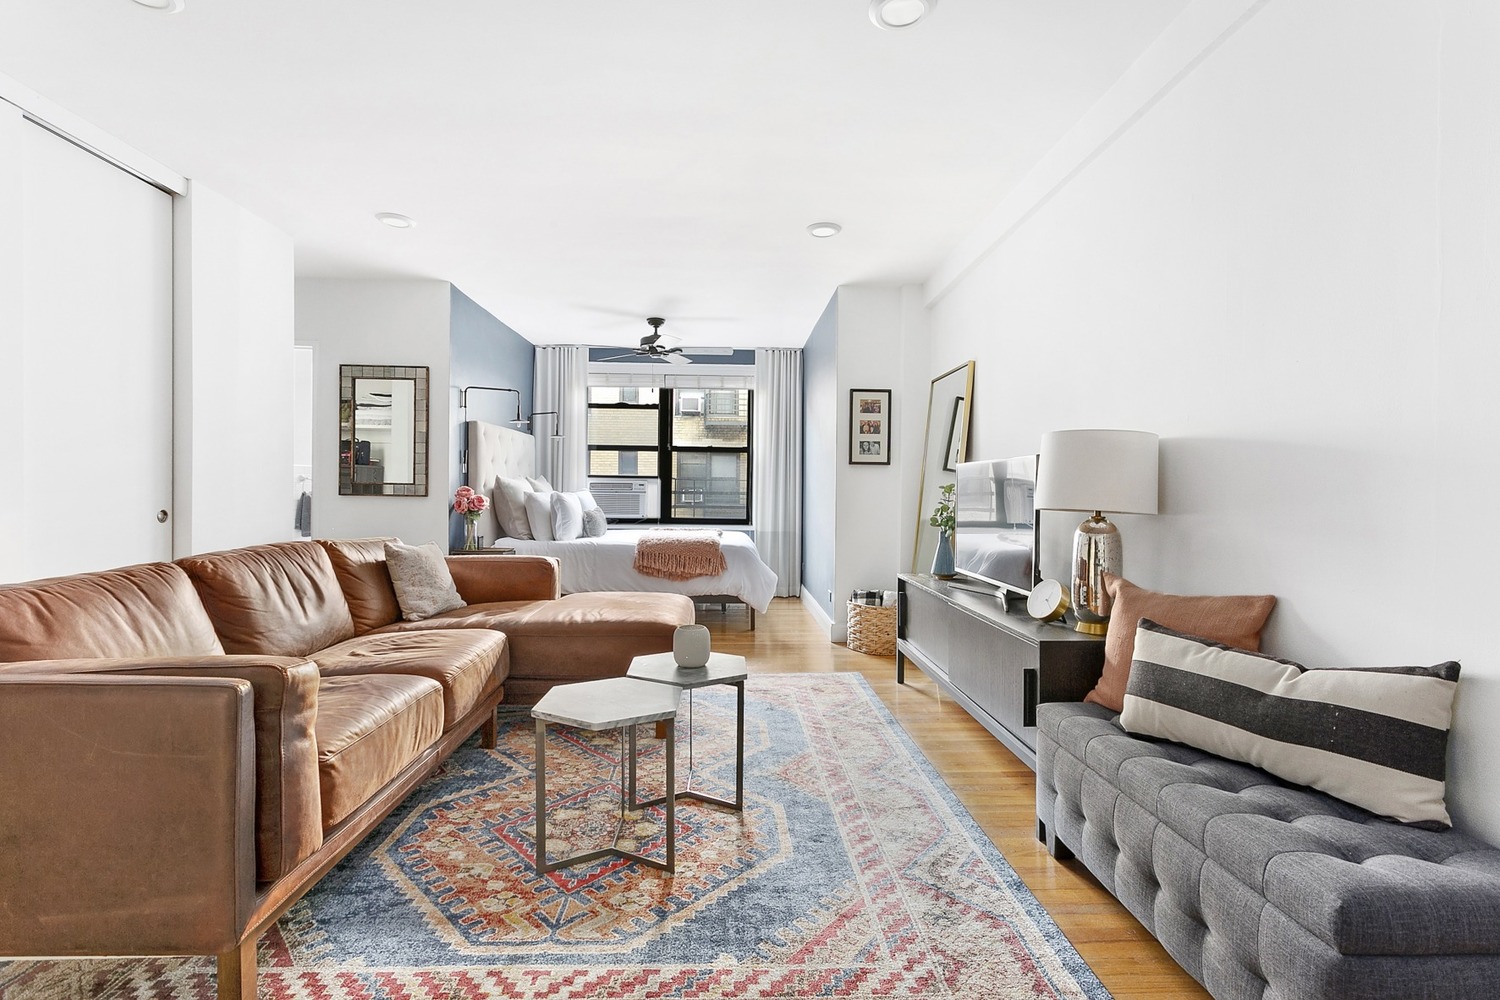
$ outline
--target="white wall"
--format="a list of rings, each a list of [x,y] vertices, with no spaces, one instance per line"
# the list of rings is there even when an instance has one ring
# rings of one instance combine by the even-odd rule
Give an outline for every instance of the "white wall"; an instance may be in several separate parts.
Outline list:
[[[902,472],[910,458],[898,429],[913,402],[902,389],[902,293],[900,287],[851,285],[838,288],[837,414],[835,418],[837,483],[835,507],[835,559],[832,640],[843,641],[846,633],[848,596],[853,589],[894,589],[900,568]],[[851,390],[856,389],[892,389],[891,463],[887,465],[849,465],[849,403]],[[925,408],[925,396],[917,406]]]
[[[318,486],[313,497],[313,535],[336,538],[394,535],[414,544],[433,541],[447,548],[450,448],[446,399],[449,385],[450,284],[434,280],[299,279],[296,283],[296,342],[317,348],[314,412],[313,477]],[[338,371],[341,364],[428,366],[430,395],[428,467],[428,497],[338,496]]]
[[[1490,381],[1500,358],[1497,247],[1484,236],[1500,227],[1499,164],[1500,77],[1492,63],[1500,16],[1480,3],[1372,4],[1355,0],[1194,3],[1124,79],[934,275],[929,285],[932,358],[976,357],[972,457],[1000,457],[1033,449],[1046,429],[1093,426],[1140,428],[1161,433],[1162,515],[1121,519],[1128,575],[1145,586],[1187,593],[1273,592],[1281,598],[1266,637],[1267,650],[1313,664],[1430,662],[1455,657],[1465,662],[1453,745],[1453,806],[1461,823],[1500,841],[1500,780],[1486,764],[1500,756],[1500,663],[1483,599],[1495,588],[1483,536],[1500,478],[1495,452],[1500,406]]]
[[[293,246],[290,237],[194,180],[174,205],[174,555],[179,556],[285,539],[291,536],[294,508],[286,487],[292,463],[292,350],[294,333]]]

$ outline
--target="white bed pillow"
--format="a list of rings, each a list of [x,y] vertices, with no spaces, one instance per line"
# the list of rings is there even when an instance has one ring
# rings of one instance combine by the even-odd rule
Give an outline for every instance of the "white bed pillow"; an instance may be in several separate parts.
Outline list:
[[[545,477],[526,477],[526,480],[529,484],[532,490],[536,492],[552,492],[553,488]]]
[[[525,493],[524,506],[530,528],[529,537],[539,541],[554,541],[552,530],[551,492],[533,492]]]
[[[583,532],[583,509],[579,497],[573,493],[557,491],[544,495],[550,498],[552,539],[560,541],[572,540],[581,536]]]
[[[502,534],[512,538],[530,540],[533,536],[524,502],[524,496],[533,490],[527,479],[520,477],[499,477],[493,492],[494,511]]]
[[[593,496],[590,491],[585,489],[585,490],[574,491],[570,494],[579,500],[582,511],[596,510],[600,509],[596,499]]]

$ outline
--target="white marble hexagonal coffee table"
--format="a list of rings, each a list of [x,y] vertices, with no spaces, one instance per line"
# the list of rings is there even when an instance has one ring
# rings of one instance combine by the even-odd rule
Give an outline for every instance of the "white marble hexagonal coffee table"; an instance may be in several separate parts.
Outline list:
[[[536,808],[535,868],[539,875],[612,855],[670,872],[675,870],[675,725],[668,725],[665,749],[666,795],[643,805],[665,804],[665,863],[618,848],[618,837],[611,846],[553,862],[547,861],[546,838],[546,731],[549,723],[594,731],[621,730],[621,755],[620,822],[624,822],[626,807],[626,774],[628,770],[632,796],[635,777],[635,725],[675,719],[682,689],[626,677],[556,685],[545,694],[532,709],[535,726],[536,760],[535,768]]]
[[[713,652],[706,666],[699,668],[678,667],[671,652],[634,657],[626,677],[687,690],[689,697],[688,726],[689,767],[687,788],[675,792],[677,798],[689,798],[742,811],[744,800],[744,684],[748,675],[746,661],[743,656]],[[692,695],[693,689],[715,684],[732,685],[737,691],[737,745],[735,798],[730,800],[694,790],[692,786],[693,773],[693,734]],[[662,798],[639,803],[635,797],[634,755],[632,751],[628,786],[628,799],[632,809],[662,803]],[[667,727],[670,734],[673,727]]]

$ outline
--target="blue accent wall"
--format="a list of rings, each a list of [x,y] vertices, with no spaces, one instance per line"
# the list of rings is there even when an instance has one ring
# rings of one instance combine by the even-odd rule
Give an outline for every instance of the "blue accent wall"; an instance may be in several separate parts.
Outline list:
[[[834,585],[835,551],[836,478],[842,456],[837,454],[837,421],[828,417],[842,412],[837,397],[837,296],[836,292],[814,327],[803,349],[803,432],[802,585],[831,618],[835,618],[833,601],[828,597]]]
[[[458,390],[466,386],[500,386],[520,390],[519,413],[522,418],[531,416],[535,358],[535,346],[471,299],[455,286],[450,286],[450,380],[452,461],[449,488],[450,495],[463,481],[459,454],[464,445],[462,419],[474,419],[509,425],[517,416],[516,394],[485,391],[470,392],[466,414],[458,411]],[[450,545],[462,545],[463,519],[450,513]]]

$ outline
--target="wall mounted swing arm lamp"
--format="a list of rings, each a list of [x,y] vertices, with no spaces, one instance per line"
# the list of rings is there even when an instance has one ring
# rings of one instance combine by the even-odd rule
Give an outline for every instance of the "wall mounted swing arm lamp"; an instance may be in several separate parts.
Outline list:
[[[531,424],[533,436],[536,434],[537,429],[534,423],[535,418],[544,415],[551,415],[555,417],[553,432],[549,437],[554,440],[561,440],[563,437],[560,415],[557,411],[535,411],[527,420],[521,422]]]
[[[521,394],[518,389],[506,387],[484,386],[466,386],[459,389],[459,410],[467,410],[467,396],[470,391],[492,391],[514,393],[516,397],[517,415],[512,422],[517,423],[521,422],[520,408],[521,404]]]

